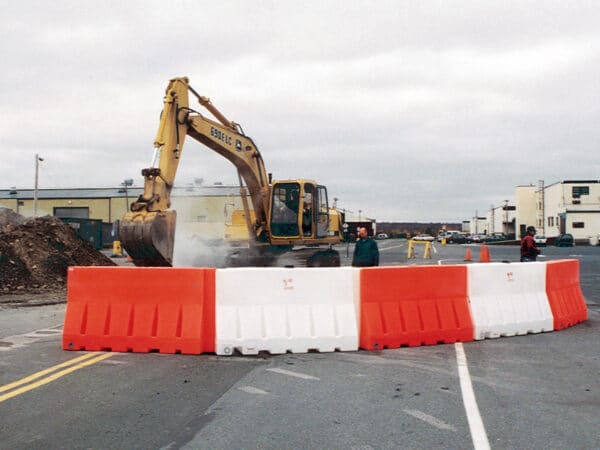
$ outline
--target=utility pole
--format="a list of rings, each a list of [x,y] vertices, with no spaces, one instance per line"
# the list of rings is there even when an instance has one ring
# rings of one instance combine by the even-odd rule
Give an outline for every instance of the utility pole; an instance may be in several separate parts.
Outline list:
[[[508,215],[509,217],[508,208],[508,204],[509,200],[504,200],[504,208],[503,206],[504,212],[504,213],[503,233],[507,236],[509,232],[509,228]]]
[[[123,186],[124,186],[126,202],[126,206],[125,211],[128,212],[129,210],[128,188],[128,187],[133,185],[134,181],[133,179],[126,179],[120,184]]]
[[[38,205],[38,183],[39,167],[39,163],[40,161],[44,161],[44,159],[39,156],[36,152],[35,157],[35,171],[34,192],[34,207],[33,218],[37,217]]]

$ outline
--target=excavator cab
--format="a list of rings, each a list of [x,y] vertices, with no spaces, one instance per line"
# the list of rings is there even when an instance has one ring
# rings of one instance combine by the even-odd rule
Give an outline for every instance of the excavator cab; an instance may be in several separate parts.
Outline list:
[[[327,236],[329,229],[329,212],[326,188],[311,181],[298,180],[280,181],[274,182],[272,189],[270,224],[271,234],[274,239],[280,238],[308,240]]]

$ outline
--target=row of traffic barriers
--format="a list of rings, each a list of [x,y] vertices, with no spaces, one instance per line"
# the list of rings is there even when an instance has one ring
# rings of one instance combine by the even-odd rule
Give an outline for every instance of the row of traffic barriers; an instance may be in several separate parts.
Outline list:
[[[71,267],[68,274],[67,306],[63,335],[63,350],[181,353],[188,354],[215,353],[220,355],[294,352],[292,353],[367,350],[450,343],[559,330],[587,319],[587,308],[579,283],[579,263],[576,259],[533,263],[499,263],[441,266],[410,266],[363,268],[241,268],[229,269],[195,268]]]

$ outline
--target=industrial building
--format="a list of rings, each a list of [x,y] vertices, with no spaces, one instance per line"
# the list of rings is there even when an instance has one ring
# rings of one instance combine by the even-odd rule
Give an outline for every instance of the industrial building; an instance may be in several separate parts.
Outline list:
[[[600,180],[566,180],[546,186],[541,182],[536,192],[536,225],[540,232],[550,237],[565,233],[572,234],[575,239],[585,239],[593,236],[597,236],[600,232]]]
[[[111,188],[38,189],[36,202],[34,189],[8,189],[0,190],[0,207],[6,207],[26,217],[48,215],[55,216],[70,222],[74,228],[77,221],[99,221],[102,225],[102,241],[105,246],[111,244],[113,236],[113,224],[122,218],[129,209],[129,205],[135,201],[143,192],[143,187],[124,186]],[[220,239],[224,237],[226,226],[231,224],[234,211],[243,209],[239,186],[215,185],[207,186],[194,184],[174,188],[172,192],[172,209],[177,211],[178,229],[183,230],[189,235],[195,235],[210,239]],[[376,220],[362,214],[362,210],[357,213],[347,210],[339,210],[345,213],[346,234],[353,240],[357,226],[365,226],[371,234],[376,234]]]
[[[33,216],[37,205],[37,216],[52,215],[63,219],[101,221],[103,230],[103,243],[108,246],[111,242],[113,223],[123,217],[129,207],[143,192],[143,188],[123,186],[119,188],[83,188],[61,189],[41,189],[37,191],[37,202],[34,198],[34,189],[16,189],[0,190],[0,207],[6,207],[26,217]],[[178,222],[206,237],[223,238],[226,223],[230,223],[233,211],[243,209],[239,187],[216,185],[214,186],[195,186],[175,187],[172,192],[173,209],[177,210]]]
[[[487,230],[487,234],[496,234],[500,233],[518,239],[525,234],[527,227],[531,225],[536,227],[538,233],[552,239],[562,234],[572,234],[574,239],[584,242],[591,237],[597,237],[600,233],[600,180],[564,180],[548,185],[540,180],[538,184],[520,185],[515,187],[515,200],[512,206],[507,199],[502,206],[492,206],[485,217],[474,218],[468,222],[469,231],[473,233]]]

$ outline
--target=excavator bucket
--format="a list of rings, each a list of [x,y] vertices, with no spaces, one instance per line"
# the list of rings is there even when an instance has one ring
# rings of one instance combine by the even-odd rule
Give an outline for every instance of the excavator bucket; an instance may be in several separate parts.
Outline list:
[[[174,245],[176,211],[163,211],[142,214],[128,213],[119,224],[119,235],[121,244],[131,258],[136,266],[172,266]]]

